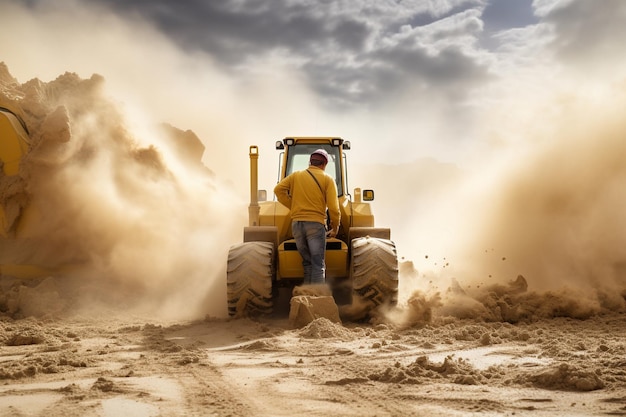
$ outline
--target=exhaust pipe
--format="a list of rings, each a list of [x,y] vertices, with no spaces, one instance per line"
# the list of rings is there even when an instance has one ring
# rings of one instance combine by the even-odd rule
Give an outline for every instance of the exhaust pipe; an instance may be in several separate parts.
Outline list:
[[[249,147],[250,167],[250,194],[249,217],[249,226],[258,226],[259,222],[260,208],[258,202],[258,146],[253,145]]]

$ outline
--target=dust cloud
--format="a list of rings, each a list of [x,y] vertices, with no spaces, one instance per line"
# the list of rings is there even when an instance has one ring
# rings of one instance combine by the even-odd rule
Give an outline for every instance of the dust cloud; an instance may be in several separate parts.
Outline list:
[[[598,310],[605,308],[623,310],[626,285],[626,236],[621,231],[626,219],[623,209],[626,199],[626,168],[623,163],[626,146],[624,139],[626,128],[621,110],[626,102],[626,91],[623,84],[614,86],[608,94],[601,94],[593,98],[583,94],[558,95],[552,103],[558,114],[537,115],[535,122],[542,128],[518,154],[512,153],[505,171],[500,167],[490,193],[481,197],[487,199],[479,226],[463,253],[474,258],[474,282],[494,276],[513,278],[519,273],[527,278],[531,288],[543,291],[567,291],[575,298],[586,300]]]
[[[78,294],[76,308],[90,309],[99,304],[166,317],[192,317],[206,313],[220,315],[224,310],[226,242],[235,239],[243,222],[232,209],[244,205],[201,161],[204,146],[193,132],[180,130],[170,125],[144,124],[128,121],[116,103],[105,94],[105,81],[99,74],[85,80],[72,73],[65,73],[49,83],[34,79],[20,85],[3,63],[0,69],[1,98],[21,110],[30,132],[31,150],[21,162],[19,177],[22,182],[11,187],[11,193],[3,192],[5,206],[16,203],[19,213],[6,229],[25,244],[10,246],[13,261],[52,268],[63,266],[62,274],[70,277],[58,286],[73,284]]]
[[[400,248],[406,256],[401,284],[408,311],[402,313],[401,321],[429,318],[432,313],[457,317],[480,317],[486,320],[514,322],[561,316],[583,319],[595,314],[626,310],[626,236],[623,232],[626,217],[623,208],[626,203],[626,169],[624,165],[626,125],[622,113],[626,98],[624,83],[617,82],[608,89],[597,89],[591,94],[583,89],[546,88],[545,94],[510,109],[486,113],[491,116],[484,132],[501,138],[524,136],[523,140],[493,141],[489,161],[452,168],[443,164],[431,170],[424,168],[434,162],[419,161],[402,169],[395,167],[406,180],[403,190],[391,189],[403,195],[409,194],[413,213],[422,212],[424,217],[408,215],[410,209],[405,210],[404,227],[396,227],[400,236],[409,242],[408,247]],[[521,126],[523,116],[502,118],[502,112],[524,107],[523,112],[533,120],[530,126]],[[415,172],[428,174],[416,180]],[[410,185],[427,185],[422,189]],[[511,102],[521,96],[512,95]]]

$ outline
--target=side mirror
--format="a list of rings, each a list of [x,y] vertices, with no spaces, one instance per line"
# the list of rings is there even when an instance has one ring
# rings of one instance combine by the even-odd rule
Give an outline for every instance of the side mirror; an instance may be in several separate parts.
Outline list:
[[[365,190],[364,189],[362,195],[363,201],[373,201],[374,199],[374,190],[368,189]]]

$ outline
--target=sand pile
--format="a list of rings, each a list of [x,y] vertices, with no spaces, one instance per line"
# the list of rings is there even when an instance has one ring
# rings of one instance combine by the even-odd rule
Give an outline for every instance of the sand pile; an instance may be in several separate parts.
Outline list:
[[[299,333],[302,337],[311,339],[330,338],[337,338],[348,341],[349,340],[353,340],[355,336],[354,332],[342,326],[341,323],[334,322],[324,317],[318,318],[312,321],[302,329],[301,329]]]

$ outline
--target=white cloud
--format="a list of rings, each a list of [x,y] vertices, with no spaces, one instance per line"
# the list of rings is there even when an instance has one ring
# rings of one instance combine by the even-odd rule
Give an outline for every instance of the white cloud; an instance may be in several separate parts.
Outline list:
[[[570,4],[578,0],[533,0],[533,7],[535,10],[535,14],[541,17],[545,17],[546,16],[555,10],[559,8],[565,7]]]

